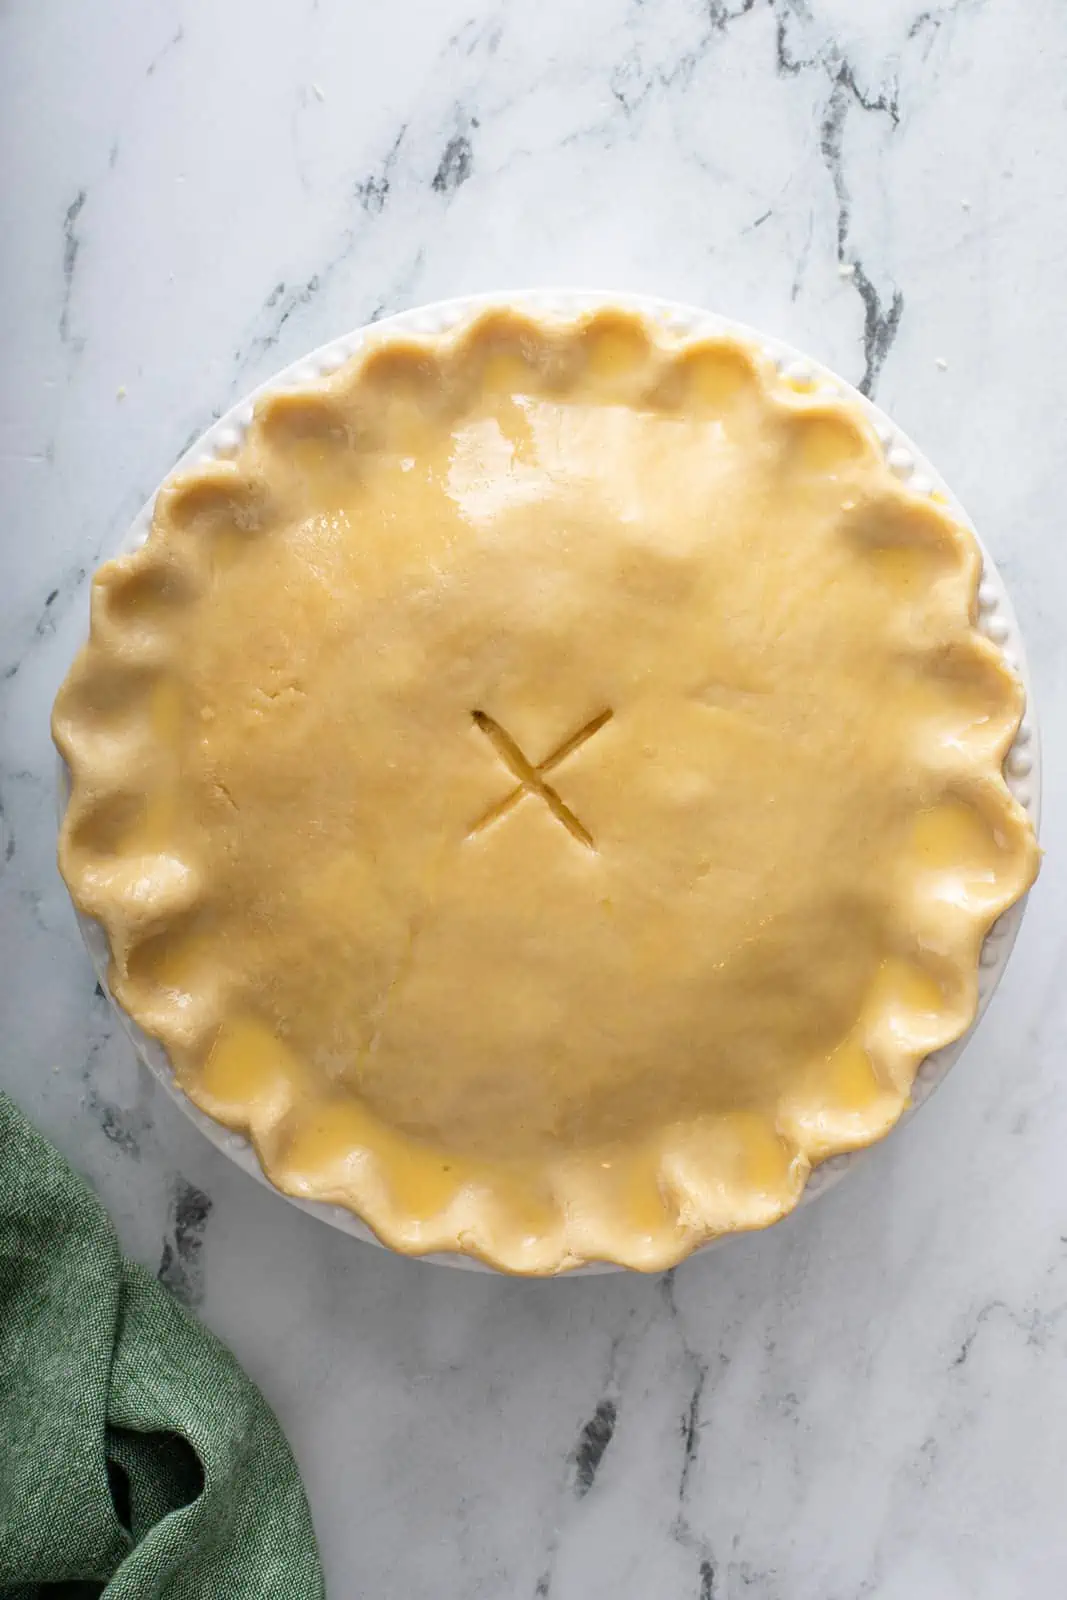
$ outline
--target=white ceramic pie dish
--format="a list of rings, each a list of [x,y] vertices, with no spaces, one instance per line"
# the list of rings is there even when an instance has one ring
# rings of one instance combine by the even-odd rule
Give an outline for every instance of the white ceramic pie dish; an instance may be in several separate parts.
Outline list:
[[[193,467],[234,451],[251,419],[256,401],[269,392],[302,385],[336,369],[358,351],[396,334],[426,334],[449,330],[491,306],[510,306],[565,320],[609,304],[639,312],[674,336],[732,335],[767,353],[787,376],[847,397],[866,412],[881,439],[890,468],[917,491],[942,494],[956,517],[973,531],[984,556],[979,598],[980,626],[1020,674],[1026,690],[1026,713],[1004,767],[1007,783],[1038,829],[1040,805],[1040,743],[1023,641],[1006,588],[967,514],[942,479],[906,436],[877,408],[836,375],[784,343],[711,312],[649,297],[599,291],[533,290],[457,298],[406,311],[345,335],[285,368],[228,411],[187,450],[173,470]],[[928,1057],[920,1067],[903,1122],[925,1103],[965,1048],[1005,968],[1024,913],[1025,898],[1000,918],[985,941],[981,956],[978,1011],[973,1026],[958,1042]],[[177,1084],[165,1052],[112,1001],[118,1017],[142,1060],[209,1140],[258,1181],[272,1188],[249,1141],[216,1123],[193,1104]],[[378,1245],[380,1241],[360,1219],[345,1208],[283,1195],[288,1202],[355,1237]],[[814,1169],[800,1201],[806,1204],[833,1185],[865,1152],[859,1150],[832,1158]],[[79,913],[78,920],[93,966],[108,997],[108,940],[99,925]],[[110,556],[137,548],[148,537],[156,495],[151,496]],[[471,1257],[449,1253],[418,1258],[473,1270],[494,1270]],[[61,814],[70,795],[67,770],[59,761],[59,801]],[[589,1273],[624,1270],[606,1263],[592,1263],[575,1270]]]

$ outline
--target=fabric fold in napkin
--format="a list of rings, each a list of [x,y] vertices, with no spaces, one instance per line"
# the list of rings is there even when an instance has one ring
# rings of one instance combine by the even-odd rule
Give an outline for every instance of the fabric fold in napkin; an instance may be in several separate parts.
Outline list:
[[[276,1419],[229,1352],[142,1269],[122,1257],[112,1224],[94,1194],[0,1093],[0,1595],[5,1600],[141,1600],[322,1600],[324,1591],[310,1514],[293,1457]]]

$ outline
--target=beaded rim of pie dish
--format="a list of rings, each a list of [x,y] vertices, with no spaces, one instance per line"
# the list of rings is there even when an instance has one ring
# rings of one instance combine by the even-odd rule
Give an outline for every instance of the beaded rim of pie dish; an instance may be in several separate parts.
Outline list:
[[[698,339],[723,338],[736,341],[773,363],[784,382],[814,399],[843,400],[860,409],[876,432],[890,471],[916,495],[931,496],[974,536],[984,563],[978,595],[978,628],[1022,681],[1026,696],[1023,718],[1003,768],[1010,793],[1037,829],[1040,799],[1040,751],[1022,639],[1004,586],[965,512],[925,459],[887,417],[843,380],[790,347],[730,319],[670,302],[632,295],[577,291],[533,291],[470,297],[438,303],[390,317],[335,340],[277,374],[216,422],[179,460],[173,472],[195,470],[234,456],[259,404],[266,396],[307,386],[394,338],[454,334],[486,312],[503,311],[531,314],[561,328],[602,310],[642,316],[668,351]],[[109,943],[102,927],[79,911],[79,923],[96,971],[139,1055],[206,1136],[249,1174],[273,1188],[249,1139],[216,1122],[192,1102],[177,1081],[163,1046],[143,1032],[111,997],[107,982]],[[962,1051],[1003,972],[1023,914],[1025,895],[997,920],[981,947],[976,1016],[964,1036],[921,1062],[901,1122],[927,1100]],[[285,1194],[286,1199],[353,1236],[382,1244],[367,1224],[347,1207]],[[862,1153],[865,1146],[827,1159],[813,1167],[797,1203],[806,1203],[833,1185]],[[152,495],[113,555],[127,554],[143,545],[150,531],[156,496]],[[478,1270],[494,1270],[482,1259],[452,1251],[418,1258]],[[566,1273],[623,1270],[613,1262],[593,1261],[570,1267]],[[60,809],[65,809],[70,777],[60,761]],[[733,1236],[725,1233],[695,1247],[706,1250]]]

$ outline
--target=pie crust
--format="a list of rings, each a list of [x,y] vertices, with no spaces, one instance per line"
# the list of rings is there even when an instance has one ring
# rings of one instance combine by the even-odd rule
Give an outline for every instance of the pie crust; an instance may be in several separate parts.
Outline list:
[[[58,855],[75,903],[108,934],[111,990],[130,1017],[164,1046],[183,1091],[212,1118],[251,1137],[267,1176],[286,1193],[346,1206],[401,1252],[462,1251],[510,1272],[548,1274],[599,1260],[659,1271],[717,1234],[769,1225],[795,1206],[813,1165],[878,1140],[900,1117],[922,1058],[959,1037],[976,1015],[978,952],[993,921],[1027,891],[1039,864],[1034,830],[1001,776],[1024,706],[1020,681],[975,625],[980,556],[973,538],[942,503],[897,481],[859,405],[782,379],[761,351],[736,338],[674,339],[623,309],[563,321],[495,309],[442,337],[388,337],[326,379],[265,398],[233,455],[173,477],[158,495],[149,541],[96,575],[90,639],[57,697],[52,728],[73,784]]]

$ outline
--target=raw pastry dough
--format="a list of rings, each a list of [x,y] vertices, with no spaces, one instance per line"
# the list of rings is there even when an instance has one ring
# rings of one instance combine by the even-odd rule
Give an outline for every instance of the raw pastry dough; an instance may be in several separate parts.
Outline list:
[[[729,340],[668,344],[638,317],[609,311],[564,325],[494,311],[447,338],[387,340],[328,379],[263,401],[238,453],[168,482],[145,547],[101,569],[94,586],[91,639],[58,697],[53,728],[74,780],[59,856],[75,902],[108,930],[112,989],[125,1010],[165,1046],[184,1091],[211,1116],[252,1136],[267,1174],[286,1192],[347,1205],[398,1251],[465,1250],[512,1272],[553,1273],[594,1258],[661,1270],[716,1233],[768,1225],[795,1205],[813,1163],[878,1139],[900,1116],[921,1058],[960,1035],[975,1014],[982,936],[1035,877],[1037,843],[1000,773],[1023,708],[1020,684],[973,624],[980,559],[972,537],[938,505],[896,482],[860,409],[794,390],[757,352]]]

